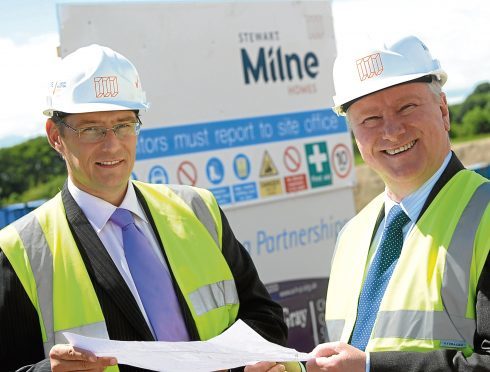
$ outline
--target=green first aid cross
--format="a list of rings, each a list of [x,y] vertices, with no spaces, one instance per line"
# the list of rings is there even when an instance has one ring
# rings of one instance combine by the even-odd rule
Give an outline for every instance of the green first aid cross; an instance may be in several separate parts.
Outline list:
[[[327,144],[324,142],[319,142],[317,143],[305,144],[306,159],[307,159],[310,182],[312,188],[320,187],[328,185],[331,185],[332,181],[331,171],[327,147]]]

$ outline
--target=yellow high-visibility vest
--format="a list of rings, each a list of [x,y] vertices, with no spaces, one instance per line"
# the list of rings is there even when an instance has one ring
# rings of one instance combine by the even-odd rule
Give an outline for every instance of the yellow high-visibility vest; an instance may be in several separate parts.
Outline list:
[[[467,356],[473,353],[473,337],[476,329],[475,312],[477,283],[490,250],[489,232],[490,228],[490,181],[471,171],[462,169],[441,190],[406,238],[400,257],[384,294],[366,351],[427,351],[444,348],[459,349]],[[383,206],[383,198],[381,194],[348,223],[339,237],[333,260],[327,295],[326,318],[329,340],[349,342],[356,320],[358,303],[371,241],[378,216]]]
[[[54,344],[67,342],[61,332],[67,331],[94,337],[109,338],[105,321],[96,293],[69,227],[60,193],[34,211],[0,231],[0,245],[7,257],[38,313],[46,358]],[[156,233],[161,237],[169,265],[193,317],[201,340],[206,340],[220,334],[235,322],[238,313],[239,303],[235,282],[229,267],[221,252],[222,228],[220,211],[212,194],[207,190],[186,186],[175,186],[153,185],[134,181],[135,185],[144,196],[157,229]],[[205,258],[206,264],[201,264]]]

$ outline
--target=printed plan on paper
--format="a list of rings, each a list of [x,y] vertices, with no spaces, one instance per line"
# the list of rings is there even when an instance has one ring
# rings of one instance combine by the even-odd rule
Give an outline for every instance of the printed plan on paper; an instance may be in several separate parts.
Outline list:
[[[154,342],[116,341],[87,337],[67,332],[63,333],[71,345],[94,352],[98,356],[108,356],[117,357],[118,363],[158,371],[213,371],[239,367],[259,361],[305,361],[311,358],[310,354],[300,352],[268,342],[239,319],[235,324],[222,334],[207,341],[179,342]]]

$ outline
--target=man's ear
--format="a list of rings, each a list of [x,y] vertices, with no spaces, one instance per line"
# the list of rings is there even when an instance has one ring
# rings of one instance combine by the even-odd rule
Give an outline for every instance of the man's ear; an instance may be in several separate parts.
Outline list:
[[[45,126],[47,137],[49,143],[57,152],[61,154],[61,147],[62,147],[60,130],[51,118],[49,118],[46,122]]]
[[[447,132],[449,132],[450,128],[450,120],[449,109],[446,96],[445,93],[441,92],[440,95],[440,108],[442,116],[442,118],[444,122],[444,126]]]

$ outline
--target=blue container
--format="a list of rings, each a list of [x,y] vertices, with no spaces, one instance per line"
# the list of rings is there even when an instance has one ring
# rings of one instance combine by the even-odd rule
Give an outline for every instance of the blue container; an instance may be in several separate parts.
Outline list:
[[[0,209],[0,228],[2,228],[18,219],[23,216],[27,214],[41,205],[47,200],[42,199],[40,200],[30,201],[26,203],[17,203],[9,205]]]
[[[490,163],[484,164],[486,163],[477,163],[479,164],[475,164],[468,167],[468,169],[470,169],[489,179],[490,179]]]

